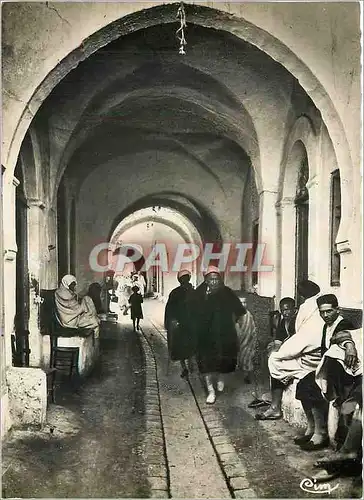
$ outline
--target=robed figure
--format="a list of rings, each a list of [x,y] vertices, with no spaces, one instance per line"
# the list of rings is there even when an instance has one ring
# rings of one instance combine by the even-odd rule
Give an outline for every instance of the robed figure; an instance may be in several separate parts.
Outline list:
[[[190,282],[191,274],[189,270],[181,270],[178,274],[178,279],[180,286],[171,291],[166,305],[164,322],[167,332],[168,350],[171,361],[180,361],[182,370],[181,377],[188,377],[188,370],[186,362],[195,354],[196,345],[191,322],[191,302],[194,290]]]

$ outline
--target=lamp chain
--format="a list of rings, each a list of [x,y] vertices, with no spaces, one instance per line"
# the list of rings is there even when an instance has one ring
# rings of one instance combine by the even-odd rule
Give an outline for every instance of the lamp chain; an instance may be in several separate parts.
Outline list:
[[[179,52],[179,54],[184,55],[186,54],[185,49],[185,47],[187,44],[185,37],[184,30],[187,26],[186,21],[185,9],[184,8],[183,2],[181,2],[180,6],[177,12],[177,17],[178,17],[180,21],[180,26],[178,30],[177,28],[176,35],[180,43]]]

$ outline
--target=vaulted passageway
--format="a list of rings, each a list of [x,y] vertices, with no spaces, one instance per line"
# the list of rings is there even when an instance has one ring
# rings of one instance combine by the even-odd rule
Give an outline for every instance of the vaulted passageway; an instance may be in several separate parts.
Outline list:
[[[187,244],[202,248],[210,243],[217,253],[226,245],[248,244],[247,270],[225,273],[225,283],[236,291],[250,292],[257,305],[262,339],[267,335],[268,309],[276,307],[283,296],[297,297],[297,281],[305,276],[319,283],[323,291],[336,293],[342,306],[361,307],[359,220],[360,176],[355,118],[358,110],[356,36],[348,36],[347,18],[340,23],[343,6],[312,7],[318,16],[314,31],[302,19],[304,6],[290,7],[284,16],[278,5],[258,7],[215,4],[216,9],[197,5],[186,8],[188,25],[186,55],[178,54],[176,15],[178,4],[154,5],[147,9],[110,5],[101,15],[96,5],[91,5],[97,15],[86,19],[80,13],[84,6],[73,6],[83,23],[78,34],[74,17],[61,28],[75,33],[50,55],[43,29],[36,34],[44,49],[44,65],[37,65],[37,49],[31,55],[29,64],[20,77],[22,58],[29,48],[13,40],[23,14],[33,8],[30,24],[51,14],[41,4],[9,12],[5,51],[6,112],[10,122],[5,129],[4,192],[2,196],[4,219],[4,329],[4,369],[11,371],[16,358],[25,367],[27,348],[14,328],[14,318],[22,319],[21,331],[29,330],[29,374],[48,368],[47,343],[39,327],[39,290],[54,290],[65,273],[76,274],[79,292],[85,293],[91,283],[104,283],[107,271],[119,258],[123,243],[147,246],[144,260],[155,243],[167,243],[167,255],[174,254],[178,245]],[[164,300],[176,283],[176,270],[169,269],[165,273],[156,265],[146,272],[147,291]],[[251,267],[259,244],[265,245],[261,263],[272,266],[269,272],[258,272]],[[8,406],[9,391],[6,385],[2,394],[5,430],[15,423]],[[198,261],[190,264],[195,286],[203,279]],[[330,25],[336,26],[338,43],[331,43]],[[14,356],[11,339],[15,332],[19,343]],[[16,224],[15,204],[22,213]],[[59,6],[66,19],[69,6]],[[332,88],[331,74],[335,74],[337,89]],[[315,45],[316,60],[311,51],[312,39]],[[28,103],[23,111],[19,103]],[[98,266],[91,264],[95,256]]]
[[[115,271],[115,277],[122,275],[126,276],[132,271],[141,271],[146,279],[146,292],[149,296],[154,293],[161,297],[167,297],[177,282],[177,273],[182,265],[191,271],[193,286],[201,281],[202,276],[197,261],[199,249],[203,247],[201,235],[188,218],[175,210],[161,206],[157,205],[139,210],[122,219],[111,234],[110,243],[112,257],[108,259],[105,254],[105,269],[110,268]],[[188,256],[184,255],[189,249]]]
[[[43,103],[32,125],[33,140],[38,146],[40,169],[48,180],[47,198],[58,214],[58,227],[65,228],[65,243],[59,231],[58,258],[63,269],[76,267],[81,285],[86,287],[95,277],[89,267],[88,257],[95,246],[107,240],[109,230],[117,216],[143,204],[146,199],[159,198],[182,208],[207,236],[205,241],[235,244],[252,241],[254,231],[259,230],[255,237],[266,245],[265,263],[273,264],[277,258],[275,225],[258,224],[260,215],[274,204],[280,175],[280,158],[287,130],[302,112],[307,113],[314,124],[321,122],[320,113],[290,73],[263,52],[228,33],[191,24],[189,28],[189,58],[183,58],[176,52],[174,24],[164,24],[137,31],[115,41],[96,52],[66,76]],[[274,273],[262,275],[257,284],[262,295],[280,294]],[[257,280],[249,273],[227,275],[228,283],[234,288],[250,288]],[[54,283],[56,271],[48,278]],[[48,135],[43,129],[47,123]]]

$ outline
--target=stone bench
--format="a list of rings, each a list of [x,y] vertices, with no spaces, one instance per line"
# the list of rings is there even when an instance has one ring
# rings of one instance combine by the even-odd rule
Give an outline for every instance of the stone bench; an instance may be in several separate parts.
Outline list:
[[[87,336],[73,335],[69,337],[65,336],[57,336],[57,347],[78,348],[78,357],[77,370],[79,375],[83,377],[88,375],[92,369],[99,355],[99,338],[95,336],[93,332]],[[50,335],[43,335],[43,352],[42,361],[45,366],[50,366],[51,360],[52,343]]]
[[[42,290],[41,293],[43,300],[40,311],[40,329],[43,336],[42,355],[42,362],[43,366],[50,366],[52,359],[52,349],[61,348],[78,348],[78,374],[85,377],[92,369],[99,355],[99,338],[96,330],[90,329],[64,328],[58,322],[55,313],[54,290]]]
[[[282,401],[282,410],[284,419],[291,424],[298,427],[306,427],[306,418],[300,402],[295,399],[297,381],[295,381],[284,390]],[[347,308],[341,308],[340,310],[343,317],[350,320],[356,328],[362,328],[362,310]]]
[[[300,401],[295,398],[296,388],[298,381],[294,381],[284,390],[282,400],[282,406],[283,418],[289,423],[297,427],[306,428],[306,417],[304,412]]]

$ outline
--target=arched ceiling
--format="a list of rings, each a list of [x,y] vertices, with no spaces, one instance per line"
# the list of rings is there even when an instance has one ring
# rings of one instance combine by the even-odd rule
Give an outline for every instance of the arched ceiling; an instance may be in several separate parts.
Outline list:
[[[175,219],[176,224],[188,229],[191,234],[197,232],[203,242],[221,241],[221,236],[217,222],[209,211],[200,203],[190,199],[186,195],[176,192],[162,192],[157,194],[141,198],[135,203],[131,205],[125,210],[118,214],[111,227],[108,240],[115,241],[116,234],[120,234],[120,228],[123,232],[125,229],[124,225],[135,218],[135,213],[144,218],[145,212],[150,207],[161,207],[165,216],[161,222],[166,222],[167,218],[166,215],[173,213],[172,221]]]
[[[275,100],[284,100],[287,108],[293,81],[292,76],[281,66],[255,47],[227,33],[194,25],[188,25],[188,57],[178,56],[175,35],[176,24],[166,24],[138,31],[117,40],[97,52],[71,72],[56,88],[44,103],[36,120],[46,120],[49,126],[51,175],[56,189],[64,172],[79,186],[90,172],[113,159],[143,151],[174,151],[192,158],[219,183],[221,175],[208,162],[206,152],[217,147],[228,155],[234,150],[235,157],[241,157],[242,180],[251,161],[259,185],[260,175],[259,144],[256,124],[265,109],[267,113],[272,113],[271,107]],[[286,118],[287,110],[282,108],[282,119]]]
[[[117,246],[121,242],[123,234],[133,227],[146,223],[158,223],[166,226],[177,232],[186,243],[193,243],[199,245],[201,248],[202,243],[201,236],[195,227],[188,218],[175,210],[162,206],[154,206],[138,210],[127,216],[120,222],[114,231],[110,239],[110,243]],[[137,240],[133,243],[139,243]]]

